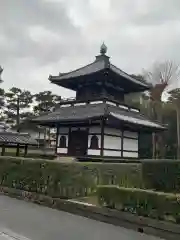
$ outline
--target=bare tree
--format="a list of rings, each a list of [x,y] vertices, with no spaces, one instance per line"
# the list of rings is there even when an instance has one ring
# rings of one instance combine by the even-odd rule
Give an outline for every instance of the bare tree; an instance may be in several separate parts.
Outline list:
[[[178,80],[180,77],[180,66],[175,63],[172,61],[168,61],[161,63],[157,63],[153,65],[152,70],[149,72],[145,72],[145,77],[147,82],[149,82],[152,86],[150,93],[151,99],[155,101],[161,101],[162,95],[166,87],[173,83],[173,82]]]
[[[145,78],[147,82],[151,83],[152,86],[149,93],[151,105],[151,117],[155,120],[160,121],[158,122],[162,123],[162,105],[163,107],[162,100],[162,96],[165,89],[174,82],[179,80],[180,76],[180,66],[176,64],[172,61],[166,61],[161,63],[157,63],[153,65],[152,71],[148,72],[145,73]],[[157,134],[156,137],[153,133],[153,140],[152,138],[153,146],[153,158],[163,157],[164,155],[163,139],[162,134]],[[155,153],[156,151],[156,155],[155,157]]]
[[[168,99],[169,102],[172,106],[174,110],[175,108],[176,113],[176,117],[177,131],[177,159],[180,159],[180,88],[175,88],[177,89],[174,89],[169,92],[170,96]]]

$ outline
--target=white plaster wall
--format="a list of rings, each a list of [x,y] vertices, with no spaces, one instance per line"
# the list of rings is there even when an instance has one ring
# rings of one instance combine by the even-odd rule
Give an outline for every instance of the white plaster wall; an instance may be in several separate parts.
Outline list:
[[[101,127],[99,126],[93,126],[89,128],[89,133],[97,133],[101,134]]]
[[[94,101],[90,102],[90,104],[99,104],[104,102],[102,101]]]
[[[57,148],[57,153],[58,153],[61,154],[59,153],[67,154],[68,150],[67,148]]]
[[[122,135],[122,133],[120,129],[109,128],[105,127],[104,129],[104,133],[106,134],[110,134],[120,136]]]
[[[113,149],[119,149],[120,151],[121,147],[121,137],[108,136],[104,135],[104,148]]]
[[[137,158],[138,158],[138,152],[123,152],[123,157]]]
[[[96,135],[98,138],[98,145],[100,149],[101,146],[101,136],[100,135]],[[88,135],[88,148],[90,148],[91,141],[91,137],[94,135]]]
[[[128,137],[135,138],[137,139],[138,137],[138,133],[136,132],[124,131],[124,136]]]
[[[82,103],[77,103],[73,105],[75,106],[80,106],[88,104],[84,102],[80,102]]]
[[[96,156],[100,155],[100,150],[96,149],[98,150],[94,149],[88,149],[88,155],[98,155]]]
[[[62,104],[64,105],[60,105],[60,107],[70,107],[72,105],[70,104]]]
[[[138,151],[138,140],[134,139],[132,139],[124,138],[123,141],[123,150]]]
[[[103,153],[104,156],[119,157],[121,157],[121,151],[114,151],[108,150],[104,150]]]

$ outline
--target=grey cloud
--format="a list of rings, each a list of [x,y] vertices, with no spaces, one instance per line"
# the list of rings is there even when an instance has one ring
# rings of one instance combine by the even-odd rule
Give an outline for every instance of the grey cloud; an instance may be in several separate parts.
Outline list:
[[[169,59],[175,60],[180,63],[180,57],[177,50],[180,46],[180,0],[110,0],[110,6],[107,12],[101,12],[101,7],[103,10],[103,2],[98,10],[92,6],[93,0],[0,0],[0,63],[4,68],[3,77],[5,87],[16,86],[27,88],[33,91],[46,90],[50,89],[60,94],[68,95],[70,92],[49,84],[47,79],[49,74],[53,74],[70,70],[88,63],[94,60],[94,56],[98,54],[100,44],[103,40],[108,46],[108,54],[112,57],[112,61],[118,66],[131,73],[138,73],[144,68],[149,68],[153,62]]]
[[[68,39],[76,39],[80,34],[79,28],[75,27],[67,15],[63,2],[55,3],[51,3],[38,0],[25,1],[23,0],[18,0],[13,1],[9,0],[1,0],[2,6],[0,16],[0,24],[1,34],[5,36],[9,42],[9,45],[5,47],[2,44],[2,48],[0,45],[1,56],[5,60],[7,57],[9,60],[9,54],[11,54],[11,57],[24,57],[28,56],[32,57],[34,56],[38,61],[38,59],[43,62],[55,59],[56,61],[59,55],[60,56],[65,54],[64,47],[69,43]],[[50,49],[48,49],[48,44],[46,47],[46,39],[43,39],[43,42],[38,43],[33,41],[30,37],[28,31],[30,27],[35,27],[38,26],[42,26],[50,32],[55,33],[60,36],[63,40],[61,42],[50,45],[52,53],[50,56]],[[70,44],[66,47],[71,47]]]
[[[13,1],[9,0],[1,0],[1,12],[0,19],[3,24],[6,28],[11,22],[11,26],[14,27],[18,28],[24,25],[26,26],[29,25],[42,25],[52,29],[56,31],[62,31],[66,33],[66,34],[74,29],[67,15],[66,14],[64,4],[63,2],[57,2],[59,3],[48,2],[40,0],[32,0],[30,1],[18,0]]]
[[[126,21],[128,18],[128,22],[131,23],[139,25],[158,25],[170,21],[180,20],[180,1],[178,0],[138,0],[134,1],[128,0],[123,0],[119,1],[117,0],[113,0],[115,1],[111,1],[111,9],[120,19],[122,14]]]

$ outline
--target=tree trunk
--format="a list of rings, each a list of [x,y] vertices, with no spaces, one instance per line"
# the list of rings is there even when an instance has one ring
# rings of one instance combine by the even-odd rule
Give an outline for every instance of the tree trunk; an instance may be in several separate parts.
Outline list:
[[[165,137],[164,139],[164,134],[165,133],[161,132],[159,133],[158,134],[159,149],[159,158],[164,159],[165,157],[165,145],[164,141]]]
[[[157,158],[164,158],[165,153],[164,148],[164,140],[163,135],[161,132],[157,134],[157,147],[158,149],[157,154]],[[162,116],[162,111],[163,107],[161,102],[159,100],[157,103],[156,113],[157,115],[157,119],[160,124],[162,124],[163,121]]]
[[[177,121],[177,159],[180,159],[180,113],[178,108],[176,109]]]
[[[20,122],[20,105],[19,107],[20,103],[20,100],[18,96],[17,101],[17,120],[16,118],[17,132],[21,131],[20,130],[19,128]]]
[[[151,120],[156,120],[156,106],[155,101],[153,101],[151,100],[148,108],[149,110],[148,114]],[[156,140],[157,142],[157,137],[155,132],[153,133],[152,134],[152,159],[156,159],[156,152],[157,148],[156,144],[157,146]]]
[[[162,157],[162,154],[163,150],[161,133],[155,133],[153,137],[153,157],[154,159],[158,159]],[[161,103],[162,102],[153,100],[152,103],[152,119],[158,121],[160,123],[162,123],[162,108]]]

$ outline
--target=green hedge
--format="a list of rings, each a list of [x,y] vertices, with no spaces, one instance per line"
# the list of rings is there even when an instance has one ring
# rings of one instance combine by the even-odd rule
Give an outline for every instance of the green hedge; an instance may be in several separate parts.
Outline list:
[[[33,192],[41,193],[55,197],[68,198],[82,197],[94,192],[98,184],[115,184],[132,187],[133,186],[141,186],[141,168],[140,164],[113,164],[91,163],[71,163],[67,164],[54,161],[50,161],[27,159],[22,158],[4,157],[0,157],[0,184],[3,186],[12,187]]]
[[[158,191],[173,192],[180,192],[180,161],[176,160],[146,160],[143,162],[142,160],[142,170],[143,180],[145,188],[148,188],[153,189]]]
[[[169,217],[169,219],[176,221],[178,224],[180,221],[180,195],[176,195],[171,193],[156,192],[151,190],[146,190],[135,188],[127,188],[115,186],[109,186],[99,186],[97,191],[99,202],[102,206],[113,208],[118,210],[130,212],[137,215],[160,219],[165,220]]]

